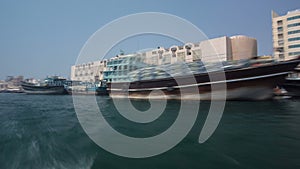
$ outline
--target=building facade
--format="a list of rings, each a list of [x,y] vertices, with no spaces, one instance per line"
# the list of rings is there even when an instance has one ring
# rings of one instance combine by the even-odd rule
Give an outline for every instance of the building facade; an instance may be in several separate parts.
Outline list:
[[[101,61],[96,61],[84,64],[74,65],[71,68],[71,80],[75,81],[90,82],[95,82],[100,80],[103,79],[103,72],[105,71],[106,65],[107,60],[103,60]]]
[[[257,56],[257,40],[253,38],[245,36],[239,35],[238,36],[234,36],[230,37],[231,47],[231,52],[232,58],[228,58],[228,60],[236,60],[249,59]]]
[[[296,11],[291,11],[286,14],[287,15],[279,16],[276,12],[272,11],[272,24],[273,40],[274,54],[274,58],[280,60],[289,60],[294,58],[300,55],[300,10],[294,10]]]
[[[188,62],[201,61],[205,63],[209,63],[227,61],[244,59],[248,59],[257,56],[257,43],[256,39],[241,35],[230,37],[225,36],[195,43],[188,43],[181,46],[172,46],[168,48],[161,47],[148,51],[125,55],[120,55],[107,60],[91,62],[86,64],[76,65],[72,66],[71,71],[71,80],[74,80],[88,82],[93,82],[100,80],[114,81],[113,77],[117,77],[118,81],[128,79],[129,73],[137,69],[147,66],[152,66],[172,64],[179,62]]]

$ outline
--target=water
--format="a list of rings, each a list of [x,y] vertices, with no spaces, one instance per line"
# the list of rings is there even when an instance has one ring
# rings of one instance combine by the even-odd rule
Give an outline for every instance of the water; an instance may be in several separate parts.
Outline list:
[[[98,169],[102,168],[107,169],[159,169],[220,168],[244,168],[248,169],[255,168],[300,168],[300,100],[279,100],[259,102],[227,102],[223,116],[217,129],[207,142],[199,145],[198,137],[206,117],[210,102],[202,102],[197,121],[187,137],[171,150],[157,156],[148,158],[136,159],[121,157],[107,152],[94,143],[85,133],[78,121],[71,96],[46,96],[18,94],[0,94],[0,169],[64,169]],[[126,121],[116,110],[111,99],[107,97],[97,97],[98,103],[106,120],[119,132],[136,137],[150,137],[162,132],[172,125],[178,114],[179,101],[169,101],[166,110],[158,120],[148,124],[137,124]],[[151,105],[146,101],[132,100],[133,105],[140,110],[146,110]]]

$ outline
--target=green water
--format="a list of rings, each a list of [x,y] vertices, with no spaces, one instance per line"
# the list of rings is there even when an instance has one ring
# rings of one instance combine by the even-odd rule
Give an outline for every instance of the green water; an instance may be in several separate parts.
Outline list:
[[[0,169],[58,169],[62,168],[71,169],[104,169],[180,169],[209,168],[243,168],[247,169],[266,168],[294,168],[300,168],[300,100],[278,100],[259,102],[227,102],[223,116],[218,127],[212,136],[203,144],[198,144],[198,137],[206,118],[210,102],[202,102],[196,122],[189,134],[175,147],[164,153],[153,157],[137,159],[117,156],[101,148],[90,139],[84,131],[78,121],[74,108],[72,96],[45,96],[18,94],[0,94]],[[152,123],[142,124],[133,123],[123,118],[115,108],[112,100],[107,97],[97,97],[97,102],[105,118],[115,130],[132,137],[150,137],[158,134],[169,128],[176,119],[180,105],[180,101],[169,101],[165,112],[156,120]],[[139,110],[147,110],[150,106],[148,101],[132,100],[132,104]],[[127,146],[122,144],[117,146]]]

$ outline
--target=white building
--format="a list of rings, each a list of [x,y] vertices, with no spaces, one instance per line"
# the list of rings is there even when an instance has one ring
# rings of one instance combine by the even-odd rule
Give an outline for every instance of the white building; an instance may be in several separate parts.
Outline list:
[[[228,37],[226,36],[212,39],[196,43],[188,43],[182,46],[174,46],[167,48],[160,47],[156,49],[143,53],[139,53],[136,55],[141,56],[146,58],[145,62],[149,64],[159,65],[164,64],[174,63],[178,61],[193,62],[191,61],[201,60],[205,62],[213,62],[233,60],[248,59],[257,56],[257,43],[256,39],[245,36],[239,35],[237,36]]]
[[[294,10],[296,11],[291,11],[286,14],[287,15],[280,16],[272,10],[272,25],[273,39],[274,55],[275,59],[284,60],[289,60],[294,58],[299,55],[300,55],[300,10]]]
[[[106,66],[106,60],[101,60],[103,61],[96,61],[84,64],[74,65],[71,68],[71,80],[78,81],[89,82],[93,82],[103,79],[103,71],[105,70]]]
[[[107,64],[110,69],[114,69],[108,71],[114,71],[120,75],[120,77],[125,79],[125,75],[139,66],[140,65],[136,65],[128,67],[127,63],[144,63],[148,65],[157,65],[170,64],[178,62],[191,62],[195,61],[200,60],[204,62],[216,62],[233,60],[248,59],[257,56],[257,43],[256,39],[244,36],[239,35],[239,36],[228,37],[226,36],[212,39],[196,43],[188,43],[182,46],[172,46],[168,48],[160,47],[156,49],[140,53],[131,54],[123,55],[106,60],[101,61],[97,61],[85,64],[77,65],[72,66],[71,71],[71,80],[75,80],[89,82],[93,82],[103,79],[103,73],[107,68]],[[133,61],[137,59],[137,62]]]

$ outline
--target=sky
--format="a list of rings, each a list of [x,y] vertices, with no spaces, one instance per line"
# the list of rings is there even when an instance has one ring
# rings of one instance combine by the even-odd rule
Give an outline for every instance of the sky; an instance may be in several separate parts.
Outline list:
[[[208,38],[214,38],[223,36],[246,35],[257,39],[258,43],[258,55],[272,55],[272,39],[271,10],[275,10],[278,14],[283,15],[289,11],[299,9],[300,5],[300,0],[242,0],[211,0],[207,1],[193,0],[177,1],[179,0],[109,0],[105,1],[53,0],[44,1],[32,0],[21,1],[13,0],[0,0],[0,79],[4,79],[9,75],[13,76],[22,75],[26,78],[43,78],[49,75],[60,75],[66,77],[70,77],[70,67],[75,64],[78,56],[82,48],[88,39],[99,29],[111,22],[119,18],[127,15],[145,12],[160,12],[174,15],[189,21],[203,31]],[[114,47],[109,53],[109,55],[116,55],[121,49],[127,53],[147,48],[155,48],[158,46],[164,46],[168,47],[178,43],[171,38],[152,36],[142,38],[129,38],[126,43],[121,43]]]

